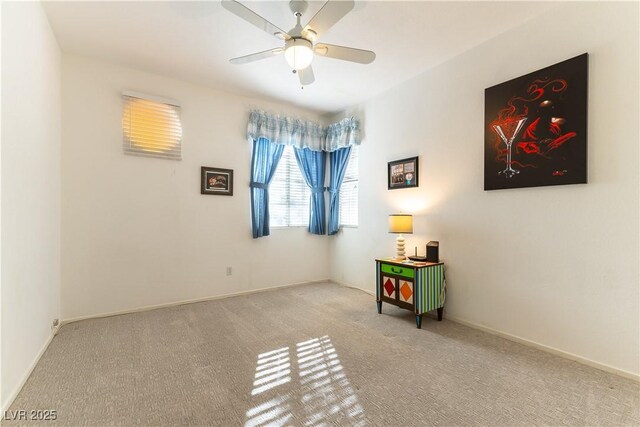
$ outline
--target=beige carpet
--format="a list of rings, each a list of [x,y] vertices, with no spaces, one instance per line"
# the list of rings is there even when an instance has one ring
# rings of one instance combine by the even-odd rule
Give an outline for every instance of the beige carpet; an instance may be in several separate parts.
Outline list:
[[[324,425],[373,425],[377,426],[458,425],[640,425],[640,391],[638,383],[451,322],[424,318],[422,331],[416,329],[412,313],[384,304],[382,316],[377,314],[374,298],[364,292],[331,284],[312,284],[232,298],[101,319],[83,321],[63,326],[10,410],[57,410],[57,420],[42,425],[91,426],[117,425],[236,426],[277,425],[315,426]],[[16,425],[25,423],[7,422],[3,425]]]

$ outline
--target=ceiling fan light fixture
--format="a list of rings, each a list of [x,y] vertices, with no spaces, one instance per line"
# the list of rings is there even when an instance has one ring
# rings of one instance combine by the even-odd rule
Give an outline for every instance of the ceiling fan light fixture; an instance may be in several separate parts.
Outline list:
[[[284,55],[289,66],[295,70],[301,70],[306,68],[311,64],[313,57],[313,46],[311,42],[302,38],[292,38],[286,42]]]

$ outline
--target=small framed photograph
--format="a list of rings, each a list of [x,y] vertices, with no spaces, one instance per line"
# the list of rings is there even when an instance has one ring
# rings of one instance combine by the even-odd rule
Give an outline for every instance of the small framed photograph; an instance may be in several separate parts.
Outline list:
[[[418,156],[410,158],[394,161],[388,163],[388,190],[394,189],[418,187]]]
[[[233,170],[209,167],[201,167],[201,194],[218,195],[222,195],[233,196]]]

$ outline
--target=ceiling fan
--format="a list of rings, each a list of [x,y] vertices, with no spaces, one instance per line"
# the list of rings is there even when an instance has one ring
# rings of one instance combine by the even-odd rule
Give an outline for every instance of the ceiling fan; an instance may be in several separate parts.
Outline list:
[[[284,46],[252,54],[231,59],[230,62],[234,64],[242,64],[267,58],[284,53],[285,59],[294,72],[298,74],[300,82],[303,86],[313,83],[315,79],[311,65],[314,54],[332,58],[364,64],[370,64],[377,56],[371,51],[316,42],[324,33],[354,8],[354,0],[342,1],[327,1],[311,20],[303,27],[300,22],[302,15],[307,11],[308,3],[304,0],[290,0],[289,7],[297,19],[297,24],[287,33],[237,1],[233,0],[222,0],[223,7],[244,20],[266,32],[284,41]]]

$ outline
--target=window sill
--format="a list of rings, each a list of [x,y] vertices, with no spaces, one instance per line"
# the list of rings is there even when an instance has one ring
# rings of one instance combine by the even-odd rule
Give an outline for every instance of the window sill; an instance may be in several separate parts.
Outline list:
[[[358,225],[341,225],[338,227],[342,228],[346,228],[357,229],[358,227]]]

